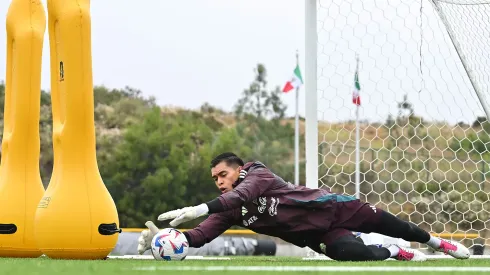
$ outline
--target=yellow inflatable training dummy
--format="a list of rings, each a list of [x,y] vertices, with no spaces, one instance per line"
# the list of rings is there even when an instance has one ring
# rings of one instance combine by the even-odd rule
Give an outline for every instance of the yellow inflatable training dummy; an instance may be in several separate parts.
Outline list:
[[[38,257],[42,254],[36,246],[34,231],[34,218],[37,206],[44,192],[39,169],[40,145],[39,126],[42,52],[46,23],[45,11],[40,0],[12,0],[7,15],[6,23],[7,37],[7,63],[4,111],[4,123],[0,172],[0,257]]]
[[[48,0],[48,24],[50,47],[52,110],[53,114],[53,136],[54,164],[52,177],[44,196],[40,202],[37,211],[35,228],[37,244],[42,252],[49,257],[67,259],[104,259],[115,247],[118,237],[118,214],[113,199],[103,183],[98,168],[96,157],[96,146],[94,122],[94,109],[91,46],[90,0]]]

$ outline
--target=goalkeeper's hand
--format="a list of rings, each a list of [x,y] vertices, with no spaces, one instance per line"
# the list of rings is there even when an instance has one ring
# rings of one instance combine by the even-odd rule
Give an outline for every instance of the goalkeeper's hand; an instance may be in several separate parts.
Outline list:
[[[207,205],[203,203],[197,206],[187,207],[180,209],[169,211],[162,214],[158,217],[158,220],[161,221],[173,219],[169,224],[174,227],[180,224],[197,218],[207,214],[209,210]]]
[[[139,254],[141,255],[146,251],[151,248],[151,242],[153,238],[159,231],[159,230],[152,221],[148,221],[144,224],[150,229],[144,230],[142,231],[140,236],[138,239],[138,247],[137,249]]]

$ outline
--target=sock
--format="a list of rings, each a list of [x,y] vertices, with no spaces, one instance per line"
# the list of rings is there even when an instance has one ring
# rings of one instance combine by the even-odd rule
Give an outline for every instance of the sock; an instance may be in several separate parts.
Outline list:
[[[398,246],[394,245],[389,245],[391,246],[386,247],[390,252],[390,257],[394,257],[397,256],[400,250]]]
[[[435,249],[438,249],[440,247],[441,241],[439,238],[432,236],[431,236],[429,241],[426,244],[431,247]]]

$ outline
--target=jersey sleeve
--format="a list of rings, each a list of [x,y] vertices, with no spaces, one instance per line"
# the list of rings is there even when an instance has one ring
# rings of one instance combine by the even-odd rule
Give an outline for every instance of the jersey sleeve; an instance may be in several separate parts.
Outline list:
[[[250,171],[241,183],[237,186],[231,191],[223,194],[220,196],[218,198],[222,205],[224,210],[226,211],[231,209],[240,208],[244,203],[249,202],[258,197],[271,188],[275,181],[275,175],[266,168],[257,168]]]
[[[219,236],[235,224],[236,219],[233,210],[229,211],[223,212],[209,215],[207,219],[202,222],[196,227],[184,233],[188,239],[190,247],[199,248],[205,244],[210,242]]]

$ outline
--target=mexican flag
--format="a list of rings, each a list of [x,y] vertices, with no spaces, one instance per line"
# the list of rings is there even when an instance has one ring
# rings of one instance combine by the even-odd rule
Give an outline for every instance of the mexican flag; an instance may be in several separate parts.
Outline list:
[[[303,84],[303,80],[301,74],[300,68],[298,64],[294,69],[294,73],[291,79],[285,85],[283,89],[283,92],[287,93],[288,92],[299,87]]]
[[[353,103],[357,105],[361,105],[360,99],[360,95],[359,93],[361,88],[360,87],[358,71],[358,65],[356,68],[354,83],[355,84],[355,88],[353,92],[353,97],[352,99]]]

